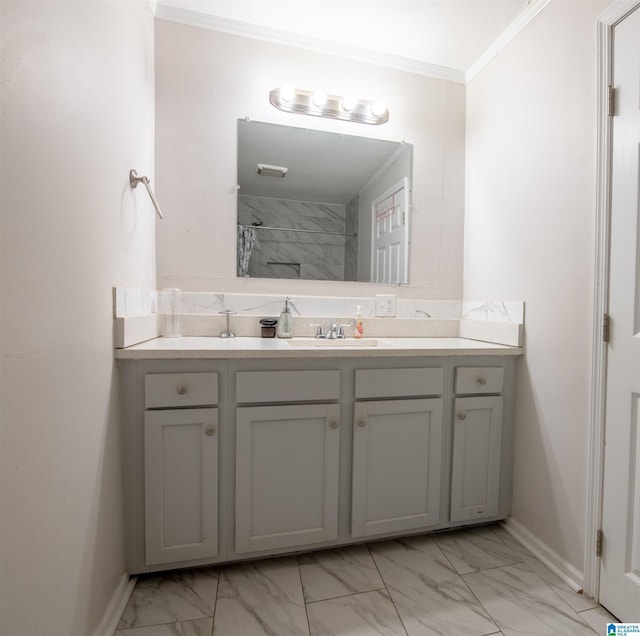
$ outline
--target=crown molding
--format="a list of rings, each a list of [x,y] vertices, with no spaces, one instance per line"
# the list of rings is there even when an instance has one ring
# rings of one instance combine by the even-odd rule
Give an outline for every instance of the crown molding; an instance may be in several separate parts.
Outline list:
[[[201,12],[165,4],[162,0],[148,0],[156,18],[192,26],[200,27],[235,35],[298,48],[366,63],[461,84],[468,84],[549,4],[552,0],[532,0],[528,7],[520,14],[467,71],[446,67],[399,56],[372,51],[294,33],[211,15]],[[631,4],[634,0],[626,0]]]
[[[298,48],[349,59],[443,80],[465,84],[465,71],[432,64],[395,55],[380,53],[316,38],[304,36],[289,32],[259,26],[240,21],[228,19],[164,4],[161,0],[153,0],[156,4],[155,14],[156,18],[192,26],[196,26],[231,34]]]
[[[525,10],[511,23],[485,52],[478,59],[466,72],[465,77],[465,82],[467,84],[479,74],[481,70],[487,66],[536,16],[549,4],[551,0],[533,0]]]

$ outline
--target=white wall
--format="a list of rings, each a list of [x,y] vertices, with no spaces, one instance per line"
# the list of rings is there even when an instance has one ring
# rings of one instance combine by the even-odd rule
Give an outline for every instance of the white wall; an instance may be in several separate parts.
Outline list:
[[[596,19],[609,2],[555,0],[467,86],[467,164],[464,275],[464,298],[470,300],[491,298],[526,301],[526,356],[519,366],[516,405],[513,517],[579,570],[583,569],[586,514],[587,448],[594,267],[596,112]]]
[[[464,109],[465,89],[462,85],[307,51],[156,19],[156,166],[158,198],[167,219],[157,229],[158,287],[174,286],[193,291],[231,291],[251,293],[373,295],[377,286],[359,283],[332,283],[324,281],[301,281],[245,280],[236,278],[236,119],[248,116],[256,120],[413,143],[414,147],[414,178],[411,235],[415,248],[410,251],[410,286],[390,288],[400,295],[429,298],[460,299],[462,290],[462,236],[464,205]],[[370,126],[284,113],[269,105],[269,91],[288,82],[300,88],[325,87],[327,91],[342,94],[353,91],[366,98],[382,98],[390,109],[390,121],[382,126]]]
[[[88,636],[94,632],[124,574],[121,460],[117,374],[113,360],[112,285],[153,286],[155,281],[154,214],[145,192],[128,188],[128,170],[133,167],[144,175],[153,169],[153,19],[147,2],[8,2],[0,2],[2,50],[1,143],[2,177],[0,233],[2,317],[1,321],[0,472],[0,633],[4,636]]]

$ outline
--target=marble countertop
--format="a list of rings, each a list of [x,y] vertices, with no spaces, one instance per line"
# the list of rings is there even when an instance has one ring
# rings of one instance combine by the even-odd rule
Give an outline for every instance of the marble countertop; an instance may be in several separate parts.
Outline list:
[[[349,339],[334,341],[319,341],[313,338],[294,338],[290,339],[245,337],[226,339],[215,337],[183,337],[179,338],[157,338],[115,351],[115,359],[127,360],[204,359],[270,359],[370,357],[451,356],[518,356],[524,353],[524,348],[497,344],[463,338],[449,337],[367,338],[360,340]]]

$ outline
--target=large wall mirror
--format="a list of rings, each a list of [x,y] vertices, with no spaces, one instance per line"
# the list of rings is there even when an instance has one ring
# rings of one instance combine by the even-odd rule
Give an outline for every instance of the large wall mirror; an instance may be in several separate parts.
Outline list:
[[[259,278],[408,283],[408,258],[411,188],[412,145],[408,144],[245,120],[238,120],[238,275]]]

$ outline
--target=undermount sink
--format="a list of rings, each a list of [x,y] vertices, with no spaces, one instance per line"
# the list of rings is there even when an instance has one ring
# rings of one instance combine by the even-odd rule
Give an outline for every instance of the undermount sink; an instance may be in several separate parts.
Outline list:
[[[378,340],[369,338],[355,339],[356,338],[333,339],[299,338],[295,338],[287,341],[287,345],[294,347],[320,347],[324,348],[341,347],[371,347],[378,346]]]

